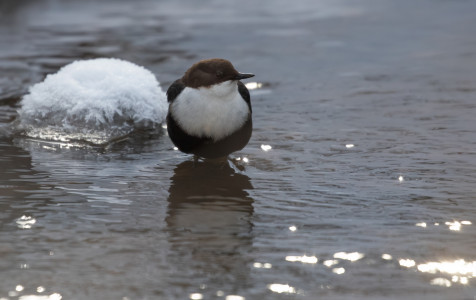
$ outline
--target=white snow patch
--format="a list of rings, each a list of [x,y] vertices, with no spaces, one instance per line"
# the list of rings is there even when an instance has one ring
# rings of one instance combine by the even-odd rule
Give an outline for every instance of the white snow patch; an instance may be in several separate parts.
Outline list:
[[[159,83],[151,72],[142,67],[123,60],[112,58],[100,58],[96,59],[76,61],[61,68],[57,73],[48,75],[44,81],[30,87],[29,93],[23,97],[19,111],[19,129],[31,137],[52,140],[66,140],[79,139],[94,143],[104,143],[128,134],[136,128],[151,129],[157,128],[164,121],[167,111],[167,103],[165,93],[161,90]]]

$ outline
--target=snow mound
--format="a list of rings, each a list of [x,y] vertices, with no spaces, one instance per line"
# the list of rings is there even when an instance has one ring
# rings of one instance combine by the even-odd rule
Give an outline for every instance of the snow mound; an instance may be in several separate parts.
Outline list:
[[[34,85],[29,89],[29,93],[23,97],[19,111],[19,128],[28,136],[35,138],[64,141],[75,140],[82,140],[96,144],[103,144],[128,134],[137,129],[151,129],[160,128],[160,124],[164,121],[167,111],[167,103],[165,93],[161,90],[159,83],[151,72],[142,67],[123,60],[111,58],[101,58],[96,59],[76,61],[63,67],[56,73],[47,76],[43,82]]]

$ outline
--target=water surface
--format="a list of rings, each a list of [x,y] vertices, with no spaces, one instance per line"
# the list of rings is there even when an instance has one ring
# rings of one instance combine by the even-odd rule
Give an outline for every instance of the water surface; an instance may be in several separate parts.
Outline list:
[[[232,155],[239,167],[206,163],[194,164],[191,157],[174,150],[165,132],[149,137],[139,136],[105,147],[79,146],[66,143],[54,143],[3,134],[0,140],[0,297],[8,299],[411,299],[473,299],[476,295],[476,211],[475,207],[476,165],[476,80],[476,4],[471,1],[298,1],[225,2],[161,1],[46,1],[1,2],[0,35],[0,123],[6,126],[16,118],[20,99],[30,86],[74,59],[115,56],[144,66],[155,74],[164,89],[198,58],[227,57],[242,72],[254,72],[261,87],[251,91],[255,129],[248,147]]]

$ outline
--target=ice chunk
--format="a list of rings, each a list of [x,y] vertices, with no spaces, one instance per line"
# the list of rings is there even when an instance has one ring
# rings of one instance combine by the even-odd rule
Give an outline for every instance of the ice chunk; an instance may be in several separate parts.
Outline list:
[[[48,75],[44,81],[31,87],[28,94],[23,97],[19,111],[19,129],[23,130],[26,135],[36,138],[55,140],[65,140],[78,139],[96,143],[106,142],[128,134],[136,128],[150,129],[159,128],[167,113],[167,103],[165,93],[161,90],[159,83],[151,72],[142,67],[123,60],[112,58],[101,58],[96,59],[76,61],[61,68],[57,73]]]

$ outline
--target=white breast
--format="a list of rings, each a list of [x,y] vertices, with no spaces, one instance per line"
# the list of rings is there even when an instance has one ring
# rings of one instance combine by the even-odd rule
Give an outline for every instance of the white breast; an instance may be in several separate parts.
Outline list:
[[[209,137],[215,140],[219,140],[231,134],[242,126],[246,121],[250,113],[247,103],[242,98],[238,91],[237,84],[235,81],[227,81],[208,88],[204,87],[196,89],[187,87],[179,94],[170,107],[170,112],[174,118],[185,131],[192,135],[202,137]]]

